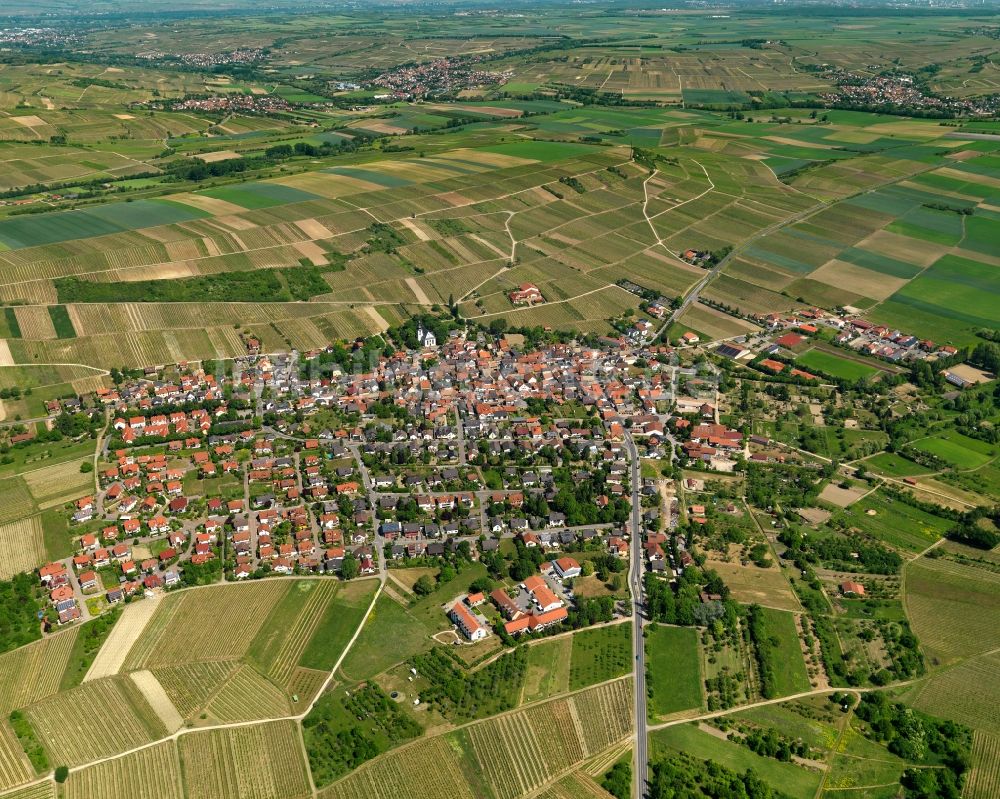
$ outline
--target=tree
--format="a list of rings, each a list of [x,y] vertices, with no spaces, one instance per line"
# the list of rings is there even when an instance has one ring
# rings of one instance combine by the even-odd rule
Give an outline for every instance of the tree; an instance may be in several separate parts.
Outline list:
[[[415,583],[413,587],[414,592],[420,596],[425,596],[433,592],[434,588],[435,588],[434,583],[428,575],[422,575]]]
[[[343,579],[348,580],[352,579],[358,576],[360,569],[357,559],[351,552],[345,555],[342,561],[341,568],[341,575]]]
[[[61,765],[56,768],[54,774],[54,778],[56,782],[61,784],[65,782],[69,775],[69,769],[66,765]]]

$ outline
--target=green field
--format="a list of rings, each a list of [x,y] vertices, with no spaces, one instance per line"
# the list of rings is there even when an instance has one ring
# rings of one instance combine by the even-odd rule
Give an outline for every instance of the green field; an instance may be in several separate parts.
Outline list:
[[[665,716],[680,711],[703,707],[701,666],[697,630],[693,628],[653,625],[646,628],[646,641],[648,681],[650,692],[650,717]]]
[[[777,695],[789,695],[809,690],[811,686],[803,658],[799,636],[794,617],[791,613],[764,607],[762,611],[771,660],[774,665],[774,682]]]
[[[741,745],[714,736],[690,724],[683,724],[655,731],[650,734],[651,750],[654,755],[658,752],[673,750],[685,752],[700,758],[714,761],[741,773],[751,768],[776,791],[793,799],[813,799],[821,779],[820,773],[758,755]]]
[[[931,454],[950,464],[962,469],[975,469],[987,463],[998,454],[997,448],[976,439],[972,439],[955,431],[949,430],[931,437],[918,440],[912,445],[914,449]]]
[[[379,599],[364,626],[355,645],[348,654],[340,670],[349,680],[356,681],[370,679],[415,654],[430,648],[432,631],[394,600],[383,595]]]
[[[853,360],[849,360],[828,352],[812,349],[796,358],[796,363],[807,370],[812,369],[832,377],[853,381],[869,379],[880,372],[877,368]]]
[[[570,667],[569,684],[570,690],[576,690],[626,674],[631,669],[631,629],[629,624],[617,624],[609,626],[580,631],[574,634]]]
[[[316,195],[302,190],[277,183],[245,183],[206,190],[201,193],[207,196],[229,202],[247,209],[263,209],[285,204],[317,199]]]
[[[378,586],[377,580],[365,580],[347,584],[336,596],[327,608],[322,620],[310,639],[306,648],[299,660],[299,665],[306,668],[328,671],[336,664],[344,648],[357,629],[369,606]]]

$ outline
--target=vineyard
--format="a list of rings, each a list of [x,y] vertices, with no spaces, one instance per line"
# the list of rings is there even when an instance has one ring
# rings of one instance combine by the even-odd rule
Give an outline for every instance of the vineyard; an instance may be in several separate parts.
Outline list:
[[[295,583],[281,603],[275,607],[275,615],[287,603],[292,604],[291,613],[278,619],[270,619],[260,632],[251,650],[251,656],[269,678],[279,685],[287,687],[294,669],[323,618],[327,608],[337,592],[338,582],[325,581],[303,581]]]
[[[5,717],[12,710],[29,705],[57,692],[78,635],[78,627],[0,655],[0,712]]]
[[[472,724],[454,734],[427,739],[385,755],[365,765],[321,793],[322,799],[394,799],[399,796],[417,796],[429,799],[492,795],[499,799],[513,799],[536,790],[566,770],[628,737],[631,733],[632,688],[630,679],[622,679],[563,698],[553,700]],[[421,769],[420,764],[435,763],[435,769]]]
[[[231,722],[288,716],[291,712],[288,699],[285,693],[270,682],[251,666],[243,665],[229,680],[208,706],[208,711],[221,722]]]
[[[8,793],[3,795],[3,799],[55,799],[56,795],[55,784],[50,781],[46,781]]]
[[[973,736],[972,768],[968,776],[963,799],[992,799],[1000,794],[1000,737],[984,733],[977,730]]]
[[[0,579],[5,580],[21,572],[30,571],[45,560],[45,552],[40,516],[31,516],[20,520],[0,525]]]
[[[961,657],[990,651],[1000,645],[1000,575],[986,570],[942,559],[932,560],[922,558],[907,565],[904,603],[914,631],[930,656],[939,658],[942,663],[949,663]]]
[[[130,799],[143,796],[155,797],[159,799],[183,799],[173,742],[165,742],[155,746],[81,770],[72,774],[65,784],[64,799],[92,799],[97,796],[103,799]]]
[[[23,750],[17,738],[5,718],[0,725],[0,790],[27,782],[35,776],[34,771]]]
[[[157,668],[153,672],[178,711],[186,719],[191,719],[206,706],[209,701],[240,665],[237,660],[187,664]]]
[[[297,799],[311,794],[297,728],[295,722],[280,722],[189,734],[181,737],[179,747],[187,799]]]
[[[188,662],[194,660],[205,661],[244,657],[272,609],[289,589],[288,581],[261,581],[252,583],[214,586],[196,589],[168,596],[161,602],[143,635],[126,658],[125,669],[129,671]]]
[[[465,777],[461,751],[442,736],[424,740],[371,762],[319,793],[320,799],[399,799],[403,797],[420,797],[424,799],[476,799]]]
[[[25,714],[34,728],[39,739],[55,761],[73,766],[125,751],[138,745],[151,742],[166,735],[163,725],[129,679],[121,676],[90,682],[42,701],[26,709]]]

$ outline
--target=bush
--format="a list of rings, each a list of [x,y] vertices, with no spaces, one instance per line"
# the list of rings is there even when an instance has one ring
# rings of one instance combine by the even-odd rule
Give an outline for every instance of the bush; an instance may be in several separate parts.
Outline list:
[[[64,765],[60,765],[55,769],[54,776],[55,781],[60,784],[65,782],[69,775],[69,768]]]

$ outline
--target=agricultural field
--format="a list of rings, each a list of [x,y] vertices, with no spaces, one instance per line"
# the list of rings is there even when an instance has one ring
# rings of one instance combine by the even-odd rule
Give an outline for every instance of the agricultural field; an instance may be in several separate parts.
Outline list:
[[[193,733],[182,737],[178,745],[185,795],[191,799],[238,799],[249,796],[271,799],[297,799],[311,794],[298,732],[293,722],[279,722]]]
[[[920,640],[932,665],[947,664],[994,649],[998,644],[998,615],[1000,611],[1000,577],[995,572],[943,559],[920,558],[907,565],[905,572],[904,605],[914,631]]]
[[[72,766],[120,753],[140,744],[152,742],[166,735],[166,730],[155,711],[144,698],[132,681],[123,677],[114,677],[87,683],[38,702],[27,708],[24,712],[52,761],[60,761]],[[97,723],[104,733],[98,737],[87,734],[90,723]]]
[[[651,692],[650,713],[652,717],[663,717],[677,712],[701,708],[704,703],[702,692],[703,678],[701,672],[698,633],[694,628],[672,627],[658,625],[647,628],[646,639],[648,680]]]
[[[570,662],[569,689],[575,690],[622,676],[631,669],[631,630],[628,624],[618,624],[605,627],[577,632],[573,636]]]
[[[375,796],[387,799],[399,791],[429,797],[464,797],[470,799],[487,791],[498,799],[513,799],[540,787],[557,774],[621,742],[629,735],[631,724],[631,681],[624,678],[559,699],[555,699],[469,725],[454,733],[424,739],[381,756],[320,792],[323,798]],[[427,761],[436,763],[434,770],[425,768]],[[524,746],[526,739],[539,745]]]
[[[64,790],[66,799],[89,799],[95,796],[107,797],[111,799],[125,799],[148,792],[155,792],[155,796],[167,799],[182,799],[181,779],[174,743],[169,741],[73,773],[66,783]]]

